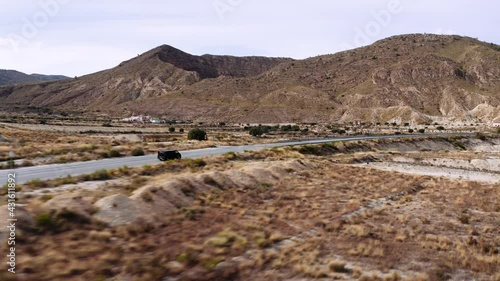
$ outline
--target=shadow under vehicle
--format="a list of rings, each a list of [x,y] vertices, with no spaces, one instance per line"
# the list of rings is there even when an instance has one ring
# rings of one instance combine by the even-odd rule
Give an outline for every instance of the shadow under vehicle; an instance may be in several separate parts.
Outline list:
[[[173,160],[182,158],[181,154],[176,150],[164,150],[162,151],[158,151],[158,159],[161,161]]]

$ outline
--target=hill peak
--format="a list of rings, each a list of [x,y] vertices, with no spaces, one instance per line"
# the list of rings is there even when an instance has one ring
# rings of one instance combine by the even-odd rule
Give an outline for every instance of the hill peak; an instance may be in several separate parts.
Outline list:
[[[290,61],[293,59],[283,58],[277,58],[259,57],[255,56],[251,57],[221,56],[208,54],[201,56],[193,55],[176,48],[170,45],[165,44],[157,47],[149,51],[142,55],[141,63],[143,64],[145,59],[158,58],[161,62],[170,64],[180,69],[197,73],[201,79],[216,78],[221,76],[238,77],[245,77],[258,75],[268,70],[281,63]]]
[[[158,54],[162,54],[181,55],[186,55],[195,56],[190,54],[172,46],[171,45],[163,44],[151,50],[150,52]]]

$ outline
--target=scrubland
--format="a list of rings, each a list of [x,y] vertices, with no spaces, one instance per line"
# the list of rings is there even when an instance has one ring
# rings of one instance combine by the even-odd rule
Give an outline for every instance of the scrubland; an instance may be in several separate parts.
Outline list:
[[[410,134],[422,130],[427,133],[474,132],[485,128],[472,124],[448,124],[447,129],[437,123],[410,127],[409,123],[402,124],[390,123],[381,124],[361,123],[335,124],[304,123],[295,125],[285,124],[235,124],[217,123],[162,124],[134,123],[122,122],[118,120],[91,120],[58,116],[47,117],[35,115],[14,115],[9,118],[17,118],[11,120],[4,116],[0,115],[0,162],[0,169],[59,163],[67,163],[148,154],[164,149],[173,149],[182,150],[221,146],[231,146],[274,142],[286,140],[299,140],[315,138],[328,138],[349,135],[391,134]],[[194,128],[201,128],[208,133],[208,140],[203,142],[187,140],[187,132]],[[252,128],[262,128],[266,128],[265,136],[255,137],[250,134]]]
[[[401,163],[432,166],[434,162],[458,169],[476,169],[459,165],[469,162],[498,158],[498,139],[437,138],[421,140],[370,141],[275,149],[218,156],[203,159],[172,161],[154,166],[106,171],[107,176],[90,178],[81,183],[59,183],[59,188],[51,188],[54,183],[21,186],[19,194],[26,206],[18,210],[19,223],[18,274],[14,277],[0,272],[2,280],[330,280],[499,280],[500,258],[500,184],[439,176],[419,175],[380,170],[376,163]],[[476,165],[484,173],[499,174],[494,165],[490,168]],[[450,162],[451,158],[466,162]],[[0,252],[6,252],[4,243]]]
[[[239,145],[260,142],[269,142],[275,140],[274,138],[264,139],[257,139],[252,137],[246,132],[238,132],[234,130],[227,131],[216,127],[210,130],[210,139],[204,142],[187,140],[187,132],[191,127],[178,126],[174,127],[166,125],[141,128],[135,127],[106,127],[87,124],[83,126],[44,125],[28,124],[0,124],[0,136],[7,141],[0,141],[0,168],[8,168],[13,165],[17,167],[23,167],[46,164],[65,163],[94,160],[127,156],[140,156],[146,154],[155,153],[159,150],[170,149],[184,150],[211,147],[219,145]],[[169,132],[169,128],[174,128],[175,132]]]

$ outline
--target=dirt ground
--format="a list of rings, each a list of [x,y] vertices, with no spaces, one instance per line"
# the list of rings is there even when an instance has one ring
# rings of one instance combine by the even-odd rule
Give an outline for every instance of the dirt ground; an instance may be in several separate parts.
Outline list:
[[[79,184],[35,192],[25,187],[19,192],[27,206],[20,208],[20,224],[17,280],[353,280],[500,280],[500,190],[499,182],[477,181],[473,178],[455,179],[439,175],[420,175],[381,170],[376,165],[386,163],[410,165],[428,165],[437,161],[441,168],[467,169],[497,175],[495,151],[477,152],[474,147],[494,146],[496,141],[456,140],[433,140],[434,151],[421,151],[418,147],[425,145],[429,147],[428,141],[365,142],[301,148],[284,148],[167,163],[157,167],[122,171],[122,177],[101,182]],[[458,167],[475,158],[493,164],[490,170],[484,164],[467,167]],[[15,280],[10,276],[0,272],[0,280]],[[0,220],[7,214],[0,212]],[[391,147],[385,152],[382,147]]]

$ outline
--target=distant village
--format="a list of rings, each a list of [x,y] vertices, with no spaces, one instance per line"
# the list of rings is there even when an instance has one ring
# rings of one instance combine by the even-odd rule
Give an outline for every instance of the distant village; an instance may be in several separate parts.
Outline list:
[[[143,123],[162,124],[190,124],[193,122],[191,121],[171,120],[162,119],[153,117],[146,115],[140,115],[138,116],[134,116],[127,118],[121,119],[122,122],[137,123]]]
[[[122,122],[137,123],[142,123],[163,124],[192,124],[193,122],[189,120],[188,121],[182,120],[170,120],[157,118],[146,115],[137,115],[139,116],[134,116],[126,118],[121,119]],[[496,117],[490,124],[492,126],[496,128],[500,128],[500,117]],[[394,118],[387,123],[391,124],[394,123],[398,125],[403,125],[403,121],[399,118]],[[364,123],[360,121],[358,122],[353,122],[354,125],[361,125]],[[411,126],[418,126],[413,122],[409,123],[404,123]]]

